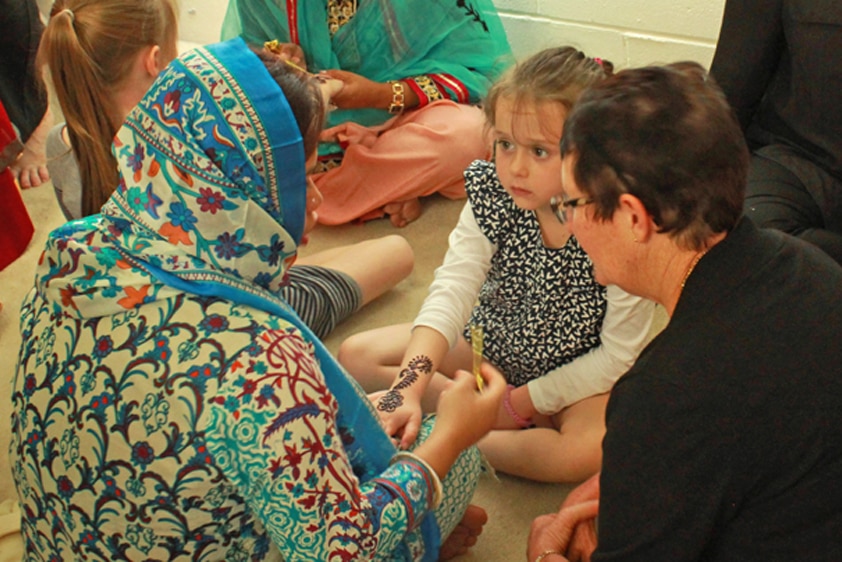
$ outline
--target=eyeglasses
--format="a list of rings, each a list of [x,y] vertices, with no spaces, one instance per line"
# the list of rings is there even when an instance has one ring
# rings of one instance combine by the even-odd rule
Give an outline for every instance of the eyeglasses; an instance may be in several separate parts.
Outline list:
[[[594,200],[586,197],[582,197],[574,199],[567,199],[566,196],[553,196],[550,201],[550,206],[558,221],[562,224],[566,224],[568,218],[567,213],[568,209],[574,209],[577,207],[589,204],[594,203]]]

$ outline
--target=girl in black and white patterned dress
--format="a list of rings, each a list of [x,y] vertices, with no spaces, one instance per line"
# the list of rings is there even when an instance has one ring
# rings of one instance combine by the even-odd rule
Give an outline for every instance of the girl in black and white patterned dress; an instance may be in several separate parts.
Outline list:
[[[511,387],[499,411],[497,427],[479,445],[493,466],[500,471],[543,481],[579,481],[596,472],[600,466],[605,407],[611,386],[637,358],[649,332],[654,304],[628,294],[614,286],[604,287],[595,282],[591,261],[561,221],[589,201],[559,202],[555,198],[561,191],[559,143],[566,114],[583,90],[611,72],[611,64],[566,47],[544,50],[518,65],[491,89],[484,108],[494,143],[495,162],[475,161],[465,172],[468,201],[449,240],[449,250],[415,322],[372,330],[351,337],[341,345],[339,360],[369,393],[389,389],[372,397],[387,429],[405,448],[414,441],[423,411],[434,411],[436,399],[459,369],[471,369],[471,326],[483,327],[484,359],[504,374]]]

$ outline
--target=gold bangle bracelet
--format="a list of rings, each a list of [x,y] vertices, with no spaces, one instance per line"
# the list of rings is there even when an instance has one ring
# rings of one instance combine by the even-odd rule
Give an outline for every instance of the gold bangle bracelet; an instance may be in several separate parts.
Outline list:
[[[552,555],[556,555],[563,556],[563,553],[558,551],[552,550],[546,550],[538,555],[535,559],[534,562],[542,562],[545,557]]]
[[[405,93],[403,81],[390,81],[392,89],[392,100],[388,110],[390,114],[399,114],[403,112],[405,108]]]

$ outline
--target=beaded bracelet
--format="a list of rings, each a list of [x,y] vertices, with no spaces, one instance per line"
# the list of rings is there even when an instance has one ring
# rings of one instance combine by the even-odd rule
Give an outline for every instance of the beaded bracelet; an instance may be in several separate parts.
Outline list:
[[[511,392],[515,387],[509,383],[506,390],[503,401],[503,406],[512,419],[516,422],[519,427],[525,429],[533,426],[532,420],[524,418],[517,413],[511,403]]]

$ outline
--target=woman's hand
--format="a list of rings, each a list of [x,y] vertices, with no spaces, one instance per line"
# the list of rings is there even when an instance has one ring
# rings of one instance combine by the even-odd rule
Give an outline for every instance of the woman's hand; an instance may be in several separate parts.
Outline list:
[[[486,362],[480,370],[485,385],[482,391],[478,390],[474,375],[464,370],[456,371],[453,384],[440,395],[437,408],[436,429],[448,434],[450,440],[462,450],[474,444],[491,430],[495,424],[502,399],[506,389],[506,381],[498,371]]]
[[[563,507],[558,513],[540,516],[535,519],[532,524],[528,541],[527,560],[531,562],[547,551],[559,553],[545,558],[547,562],[559,562],[569,559],[564,557],[562,553],[567,553],[571,562],[586,561],[590,560],[590,551],[582,557],[568,553],[568,547],[575,529],[585,522],[592,522],[598,513],[598,500],[589,500],[575,505]]]
[[[307,65],[305,55],[302,49],[299,45],[292,43],[283,43],[275,41],[270,44],[272,45],[265,48],[282,59],[288,60],[304,70],[307,70]]]
[[[434,429],[426,441],[418,446],[414,453],[425,460],[436,472],[443,479],[456,458],[463,450],[477,442],[481,438],[493,427],[498,409],[506,388],[506,381],[497,371],[484,364],[481,373],[484,383],[484,389],[480,392],[477,387],[476,379],[472,374],[462,370],[456,372],[453,384],[440,394]]]
[[[323,71],[323,74],[343,82],[344,86],[339,92],[332,97],[332,103],[341,109],[349,109],[370,108],[387,109],[391,103],[392,93],[391,84],[375,82],[355,73],[336,69]]]
[[[590,556],[596,548],[597,544],[596,528],[594,519],[584,519],[577,524],[569,541],[566,552],[571,561],[590,560]],[[600,497],[599,477],[601,473],[597,473],[569,493],[562,505],[561,509],[596,500]]]

